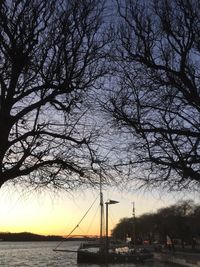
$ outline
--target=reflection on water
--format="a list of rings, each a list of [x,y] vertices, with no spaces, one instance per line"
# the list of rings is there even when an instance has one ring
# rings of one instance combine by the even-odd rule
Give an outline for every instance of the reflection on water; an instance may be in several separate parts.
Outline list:
[[[52,249],[56,247],[57,243],[55,242],[0,242],[0,266],[11,267],[67,267],[89,267],[86,264],[77,265],[76,260],[76,253],[58,252],[54,252]],[[109,267],[154,267],[160,267],[175,266],[173,265],[166,264],[155,262],[149,262],[149,263],[133,265],[135,264],[109,264]],[[62,249],[66,249],[76,250],[80,244],[78,242],[63,242]],[[88,265],[91,267],[103,267],[105,266],[99,265]]]

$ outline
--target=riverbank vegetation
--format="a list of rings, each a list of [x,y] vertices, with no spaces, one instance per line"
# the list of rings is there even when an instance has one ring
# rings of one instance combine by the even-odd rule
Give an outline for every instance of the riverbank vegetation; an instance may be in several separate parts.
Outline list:
[[[28,232],[13,233],[7,232],[0,232],[0,241],[18,242],[35,241],[80,241],[93,240],[94,237],[86,236],[80,237],[82,236],[78,236],[72,237],[74,236],[69,237],[65,238],[67,237],[56,235],[41,235]]]
[[[127,236],[131,237],[135,237],[136,244],[144,244],[145,242],[151,244],[166,244],[167,235],[172,241],[172,243],[175,247],[177,245],[183,249],[187,246],[190,245],[191,248],[195,249],[200,241],[200,227],[199,223],[200,219],[200,205],[195,204],[193,201],[190,200],[186,201],[182,201],[170,206],[160,209],[154,213],[149,213],[142,215],[138,217],[133,220],[133,218],[124,218],[120,220],[120,221],[112,231],[112,237],[116,239],[126,240]]]
[[[65,238],[61,236],[51,235],[46,236],[42,235],[35,234],[27,232],[17,233],[4,232],[0,232],[0,240],[3,241],[13,241],[11,242],[18,241],[24,241],[22,242],[29,241],[64,241],[65,239]]]

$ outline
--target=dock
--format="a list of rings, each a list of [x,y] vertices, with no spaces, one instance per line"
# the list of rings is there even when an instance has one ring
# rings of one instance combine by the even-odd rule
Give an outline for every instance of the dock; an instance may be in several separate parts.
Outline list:
[[[181,266],[196,267],[200,267],[200,253],[181,252],[168,252],[164,251],[166,252],[155,252],[154,254],[154,258],[162,262],[165,262],[178,264]]]

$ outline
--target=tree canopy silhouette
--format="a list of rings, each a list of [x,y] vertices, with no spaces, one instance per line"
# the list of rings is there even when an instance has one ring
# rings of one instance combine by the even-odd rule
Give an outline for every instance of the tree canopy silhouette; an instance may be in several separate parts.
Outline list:
[[[9,181],[32,184],[38,186],[47,186],[51,184],[56,187],[71,189],[81,184],[94,182],[90,168],[93,152],[90,147],[93,140],[93,134],[90,127],[86,127],[87,99],[88,92],[93,87],[98,88],[97,81],[106,74],[105,58],[103,52],[107,42],[102,30],[103,20],[102,21],[103,2],[94,0],[69,0],[65,1],[59,0],[5,0],[0,3],[0,124],[0,186]]]
[[[199,217],[199,205],[196,205],[192,200],[187,200],[185,201],[180,201],[173,205],[159,209],[156,213],[147,213],[140,216],[136,218],[135,223],[136,235],[136,243],[141,244],[147,239],[151,244],[155,241],[163,243],[166,243],[166,237],[169,236],[173,240],[180,240],[181,245],[183,249],[185,242],[195,248],[193,243],[194,239],[199,239],[200,235],[200,228],[198,223]],[[122,218],[112,231],[112,236],[117,239],[125,240],[127,236],[133,236],[133,218]]]
[[[0,145],[0,186],[8,181],[29,183],[38,186],[52,186],[72,189],[83,184],[95,184],[95,173],[90,170],[98,157],[94,154],[99,146],[102,151],[111,150],[107,157],[111,172],[110,177],[122,177],[124,173],[144,184],[152,186],[162,186],[171,190],[179,190],[186,188],[198,189],[200,180],[200,73],[199,69],[200,53],[200,7],[197,1],[166,0],[148,1],[116,0],[119,17],[115,20],[120,23],[115,34],[117,44],[110,46],[105,24],[110,21],[108,17],[104,17],[104,1],[90,0],[21,0],[5,0],[0,2]],[[107,102],[104,106],[112,115],[114,123],[120,134],[120,139],[106,140],[105,148],[97,143],[93,145],[94,139],[100,134],[91,123],[92,119],[89,115],[89,96],[96,102],[96,94],[91,94],[103,84],[108,85],[109,80],[105,78],[107,74],[112,76],[111,93],[108,102],[107,95],[101,92],[102,101]]]
[[[198,1],[165,0],[135,1],[129,0],[123,1],[117,0],[118,12],[120,16],[120,25],[117,29],[116,49],[112,56],[115,67],[116,75],[110,95],[110,101],[105,106],[112,116],[114,124],[124,138],[121,148],[122,154],[127,153],[115,165],[117,170],[125,173],[144,184],[154,187],[161,186],[170,190],[180,190],[188,188],[194,190],[199,188],[200,178],[200,75],[199,67],[200,57],[200,6]]]

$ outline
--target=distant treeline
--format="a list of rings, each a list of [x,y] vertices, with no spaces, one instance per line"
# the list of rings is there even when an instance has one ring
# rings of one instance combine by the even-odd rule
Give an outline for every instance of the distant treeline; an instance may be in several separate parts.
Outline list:
[[[166,243],[166,239],[167,235],[175,244],[178,242],[182,245],[183,249],[185,245],[192,245],[193,249],[200,241],[200,205],[195,204],[191,199],[186,201],[180,201],[173,205],[163,208],[159,209],[157,212],[144,214],[138,217],[133,220],[133,218],[124,218],[120,220],[120,221],[112,231],[112,236],[116,239],[125,240],[129,235],[133,240],[134,236],[137,244],[141,244],[147,241],[151,244],[151,243],[156,242]]]
[[[61,236],[53,235],[51,235],[47,236],[30,233],[27,232],[17,233],[1,232],[0,235],[0,240],[3,241],[58,241],[65,240],[65,238]]]
[[[88,239],[90,240],[93,238],[85,237],[70,237],[66,238],[62,236],[54,235],[47,235],[49,236],[35,234],[27,232],[17,233],[4,232],[0,232],[0,241],[14,241],[12,242],[19,241],[57,241],[79,241]]]

